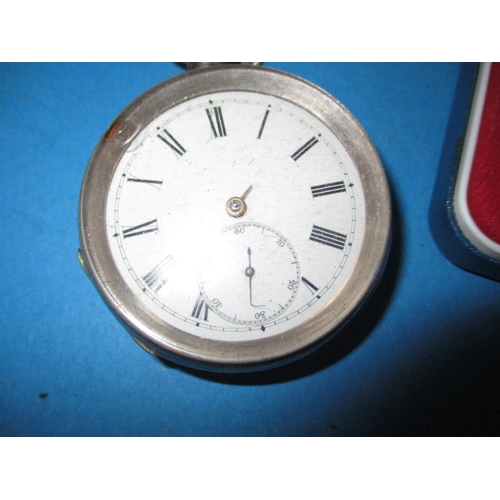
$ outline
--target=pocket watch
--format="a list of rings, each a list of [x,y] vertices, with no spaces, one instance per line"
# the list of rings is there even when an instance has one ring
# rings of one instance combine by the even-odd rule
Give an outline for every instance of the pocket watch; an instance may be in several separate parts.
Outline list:
[[[150,353],[185,366],[212,371],[253,371],[278,366],[303,356],[337,333],[354,315],[375,286],[383,270],[389,246],[391,217],[389,189],[381,162],[372,143],[360,125],[338,101],[318,87],[298,77],[254,64],[203,64],[154,87],[128,106],[115,120],[96,147],[84,176],[79,207],[80,261],[99,292],[135,340]]]

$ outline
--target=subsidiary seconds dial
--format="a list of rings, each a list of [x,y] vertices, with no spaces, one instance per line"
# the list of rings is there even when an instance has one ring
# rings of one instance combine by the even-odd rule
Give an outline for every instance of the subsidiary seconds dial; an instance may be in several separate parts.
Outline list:
[[[205,301],[214,312],[226,320],[243,325],[253,325],[267,323],[283,314],[296,297],[301,278],[299,258],[291,244],[284,236],[272,228],[259,223],[240,223],[225,228],[219,236],[212,241],[212,249],[206,259],[202,259],[202,266],[199,279],[200,290]]]

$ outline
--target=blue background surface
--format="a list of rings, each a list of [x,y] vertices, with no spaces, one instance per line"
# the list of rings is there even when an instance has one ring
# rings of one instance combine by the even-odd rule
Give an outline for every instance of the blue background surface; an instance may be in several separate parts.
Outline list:
[[[1,64],[0,71],[0,208],[2,213],[0,256],[0,436],[273,436],[498,435],[500,428],[500,335],[500,284],[457,268],[442,255],[431,237],[428,220],[433,188],[443,150],[452,146],[445,141],[461,64],[375,64],[265,63],[270,67],[292,72],[319,85],[339,99],[362,123],[378,150],[388,174],[394,198],[394,242],[386,274],[373,297],[353,323],[326,346],[304,360],[270,372],[242,375],[209,374],[187,370],[159,361],[139,348],[112,316],[81,269],[77,259],[78,239],[77,212],[81,181],[93,149],[111,122],[129,102],[158,82],[184,71],[175,64]]]

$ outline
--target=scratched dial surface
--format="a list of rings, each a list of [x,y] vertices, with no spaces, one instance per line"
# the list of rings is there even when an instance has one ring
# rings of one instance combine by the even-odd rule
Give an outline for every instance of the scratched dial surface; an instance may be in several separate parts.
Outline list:
[[[365,199],[357,168],[334,133],[306,110],[280,98],[254,92],[230,91],[200,96],[177,105],[156,117],[129,143],[115,170],[107,197],[106,216],[107,239],[114,262],[121,276],[145,309],[168,324],[193,336],[237,342],[279,335],[307,321],[322,310],[342,289],[357,263],[365,232]],[[227,202],[244,196],[246,212],[236,217],[227,210]]]

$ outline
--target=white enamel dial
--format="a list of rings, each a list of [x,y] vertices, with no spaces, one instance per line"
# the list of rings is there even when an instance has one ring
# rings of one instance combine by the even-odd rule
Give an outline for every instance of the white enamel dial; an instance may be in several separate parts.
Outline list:
[[[390,235],[390,196],[380,159],[362,128],[340,103],[317,87],[290,75],[270,69],[230,65],[197,69],[157,85],[135,101],[113,122],[94,152],[83,182],[80,206],[81,261],[103,297],[139,344],[152,353],[188,366],[219,371],[246,371],[272,367],[299,358],[339,331],[350,320],[373,289],[383,271]]]
[[[340,290],[357,260],[364,233],[364,194],[354,163],[332,132],[302,108],[278,98],[250,92],[223,92],[191,99],[169,110],[147,125],[129,146],[118,165],[110,187],[106,214],[109,246],[122,277],[148,310],[192,335],[216,339],[238,341],[277,335],[311,317]],[[229,212],[228,201],[244,196],[245,212],[239,216]],[[248,259],[247,249],[251,249],[257,274],[250,279],[244,275]],[[240,245],[227,228],[236,222],[244,244]],[[236,283],[233,271],[239,258],[243,283]],[[261,308],[249,305],[250,285],[253,289],[254,299]]]

